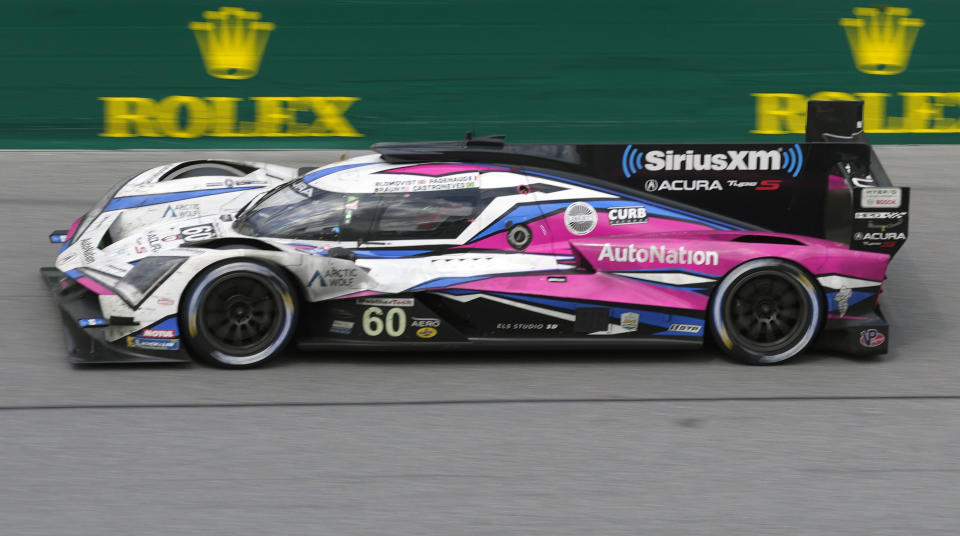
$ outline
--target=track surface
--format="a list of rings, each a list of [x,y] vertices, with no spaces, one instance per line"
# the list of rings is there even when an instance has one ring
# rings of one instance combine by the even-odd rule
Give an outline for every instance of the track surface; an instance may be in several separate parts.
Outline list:
[[[878,147],[881,159],[897,185],[913,186],[910,239],[892,264],[882,303],[892,327],[890,355],[875,360],[812,354],[773,368],[733,365],[714,351],[636,355],[620,352],[549,354],[347,354],[296,356],[263,370],[234,372],[199,367],[71,368],[66,360],[58,315],[36,270],[52,262],[57,248],[45,242],[49,231],[67,226],[117,180],[157,164],[198,157],[229,157],[304,166],[337,159],[330,151],[198,152],[172,151],[0,152],[0,500],[0,533],[13,535],[328,534],[450,535],[455,534],[708,534],[712,535],[803,534],[956,534],[960,525],[960,347],[956,324],[960,307],[958,213],[960,206],[960,147]]]

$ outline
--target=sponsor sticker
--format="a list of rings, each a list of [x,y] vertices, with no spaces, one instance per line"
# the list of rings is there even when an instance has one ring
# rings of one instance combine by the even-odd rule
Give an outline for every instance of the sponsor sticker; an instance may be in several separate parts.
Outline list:
[[[386,181],[377,181],[374,185],[374,193],[396,193],[440,191],[475,188],[479,187],[479,172],[470,172],[472,173],[448,175],[436,177],[419,177],[412,179],[397,179]]]
[[[885,335],[876,329],[871,328],[860,332],[860,337],[859,341],[862,346],[869,348],[879,346],[885,342]]]
[[[354,281],[358,277],[360,273],[358,268],[342,268],[329,267],[322,273],[316,269],[306,287],[312,287],[315,282],[318,282],[320,287],[349,287],[354,285]]]
[[[626,246],[615,246],[606,242],[602,247],[597,260],[601,261],[628,262],[642,264],[651,263],[692,265],[708,265],[715,266],[719,264],[719,252],[711,250],[688,250],[682,246],[678,249],[668,248],[664,246],[658,246],[636,247],[633,243]]]
[[[334,320],[331,325],[329,331],[332,333],[347,335],[351,333],[355,322],[350,321],[338,320]]]
[[[628,224],[647,223],[648,219],[647,214],[646,207],[642,206],[632,206],[628,207],[613,207],[608,210],[608,220],[611,225],[621,225]]]
[[[202,225],[197,225],[181,228],[179,233],[184,242],[189,242],[205,240],[216,238],[218,234],[215,227],[210,224],[200,224]]]
[[[179,339],[153,338],[134,336],[128,336],[126,339],[127,346],[131,348],[154,350],[164,350],[171,351],[179,349]]]
[[[416,335],[420,338],[431,338],[437,335],[438,331],[432,327],[422,327],[416,331]]]
[[[852,290],[846,286],[842,286],[837,292],[834,297],[834,301],[838,303],[838,310],[840,317],[845,316],[848,310],[849,300],[852,295]]]
[[[171,339],[176,338],[177,334],[175,330],[161,329],[145,329],[141,332],[143,337],[149,338],[162,339]]]
[[[410,307],[414,306],[414,298],[402,298],[380,297],[365,297],[363,298],[358,298],[357,301],[358,305],[372,306],[401,307]]]
[[[889,209],[901,207],[902,197],[902,191],[898,188],[865,188],[861,190],[861,208],[884,208]]]
[[[85,263],[88,264],[94,263],[96,259],[95,253],[95,249],[92,243],[92,240],[88,238],[85,238],[80,241],[81,248]]]
[[[586,235],[595,229],[598,222],[598,215],[596,209],[588,203],[578,201],[569,205],[564,212],[564,221],[567,229],[574,235]]]
[[[559,324],[553,323],[523,323],[519,322],[511,323],[507,322],[505,323],[497,323],[496,329],[501,330],[529,331],[546,330],[556,330],[559,328]]]
[[[164,218],[183,218],[196,217],[200,215],[200,205],[195,203],[184,203],[180,204],[168,204],[165,209],[161,217]]]
[[[689,333],[696,334],[700,332],[703,326],[698,325],[674,323],[670,325],[668,331],[674,332]]]
[[[859,241],[869,241],[892,240],[906,240],[906,234],[902,232],[856,232],[854,235],[854,240]]]
[[[418,328],[425,327],[431,327],[436,328],[440,326],[440,320],[435,318],[424,318],[412,317],[411,320],[410,327]]]
[[[707,180],[703,179],[695,180],[680,179],[672,180],[666,180],[648,179],[644,184],[644,189],[648,192],[673,191],[722,191],[723,187],[719,180]]]
[[[173,299],[161,297],[157,297],[156,300],[157,305],[162,306],[171,306],[175,303]]]
[[[905,212],[857,212],[853,215],[855,219],[901,219],[908,214]]]
[[[639,314],[634,312],[625,312],[620,315],[620,325],[624,330],[629,331],[635,331],[638,329],[639,319]]]

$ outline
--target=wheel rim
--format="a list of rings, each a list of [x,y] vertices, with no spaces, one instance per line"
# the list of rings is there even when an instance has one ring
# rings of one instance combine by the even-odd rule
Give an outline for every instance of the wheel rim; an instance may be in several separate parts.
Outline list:
[[[262,351],[273,343],[283,327],[284,315],[281,296],[265,278],[254,273],[228,274],[215,282],[204,292],[199,307],[199,328],[205,338],[217,351],[230,356],[249,356]]]
[[[724,322],[728,327],[731,337],[743,348],[764,354],[773,353],[789,348],[803,338],[808,328],[811,305],[805,297],[805,291],[795,279],[778,271],[762,270],[740,279],[730,291],[730,297],[724,309]]]

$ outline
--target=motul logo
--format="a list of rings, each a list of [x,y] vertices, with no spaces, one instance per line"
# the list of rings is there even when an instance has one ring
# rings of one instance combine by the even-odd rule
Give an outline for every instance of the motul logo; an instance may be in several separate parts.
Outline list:
[[[142,336],[150,338],[172,338],[176,337],[175,330],[155,329],[144,329],[142,332]]]

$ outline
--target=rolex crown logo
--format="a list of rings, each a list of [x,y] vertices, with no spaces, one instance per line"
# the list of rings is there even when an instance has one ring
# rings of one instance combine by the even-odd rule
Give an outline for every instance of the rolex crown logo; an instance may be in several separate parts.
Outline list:
[[[256,75],[271,31],[275,28],[275,23],[259,21],[262,14],[231,7],[222,7],[217,11],[204,11],[205,22],[190,22],[189,27],[194,33],[208,74],[217,78],[232,79],[247,79]]]
[[[867,74],[888,75],[898,74],[906,69],[917,34],[924,23],[923,19],[909,18],[910,10],[906,8],[891,7],[875,8],[858,8],[852,9],[856,18],[840,18],[840,25],[844,27],[853,55],[857,69]]]

